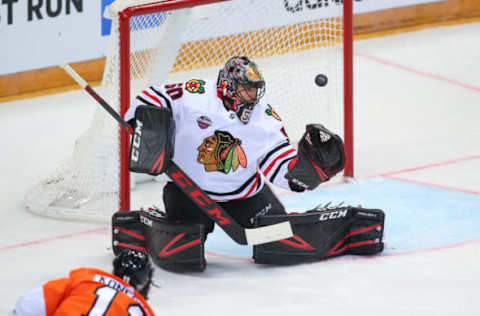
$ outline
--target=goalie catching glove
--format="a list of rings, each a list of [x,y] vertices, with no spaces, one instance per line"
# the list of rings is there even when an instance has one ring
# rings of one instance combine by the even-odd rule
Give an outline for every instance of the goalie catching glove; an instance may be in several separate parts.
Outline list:
[[[165,108],[141,105],[136,108],[135,115],[133,122],[134,134],[131,142],[129,166],[130,171],[141,173],[147,173],[153,175],[160,175],[166,168],[170,160],[173,156],[175,127],[170,110]]]
[[[289,180],[290,186],[294,191],[302,191],[305,189],[311,190],[316,188],[321,183],[327,181],[343,169],[345,164],[345,155],[343,142],[340,137],[329,130],[321,124],[310,124],[306,126],[306,131],[299,143],[297,159],[289,167],[289,172],[284,176]]]

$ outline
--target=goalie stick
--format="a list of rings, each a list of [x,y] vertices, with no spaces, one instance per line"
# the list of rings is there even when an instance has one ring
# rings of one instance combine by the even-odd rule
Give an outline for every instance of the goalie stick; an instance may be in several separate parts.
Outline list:
[[[271,225],[254,228],[244,228],[237,222],[217,203],[209,198],[205,192],[177,165],[173,161],[169,161],[167,167],[164,172],[207,216],[214,221],[236,242],[243,245],[256,245],[276,241],[283,239],[292,237],[293,235],[291,224],[287,221]],[[128,124],[101,96],[96,93],[80,75],[67,64],[63,62],[60,66],[118,122],[128,133],[132,134],[132,130]]]

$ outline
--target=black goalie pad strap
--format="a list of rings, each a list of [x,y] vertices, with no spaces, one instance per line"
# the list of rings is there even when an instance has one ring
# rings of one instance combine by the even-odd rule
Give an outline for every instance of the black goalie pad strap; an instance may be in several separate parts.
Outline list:
[[[345,164],[345,154],[343,142],[339,136],[332,132],[322,125],[318,124],[310,124],[306,126],[306,131],[299,143],[298,147],[297,164],[286,174],[286,178],[295,184],[310,190],[315,188],[321,183],[327,181],[343,169]]]
[[[205,232],[204,225],[200,224],[186,223],[180,223],[168,221],[156,212],[147,211],[140,215],[140,221],[146,225],[146,232],[147,248],[154,263],[158,266],[164,269],[176,271],[203,271],[206,265],[204,254],[204,248]]]
[[[134,133],[131,141],[129,167],[130,171],[141,173],[147,173],[152,175],[156,175],[160,174],[164,171],[173,155],[174,145],[174,133],[175,127],[171,112],[168,108],[141,105],[136,108],[135,115]]]
[[[144,211],[129,211],[127,212],[117,212],[112,215],[112,248],[115,255],[117,255],[124,249],[132,249],[144,252],[147,252],[146,243],[145,226],[140,222],[139,215]]]
[[[365,255],[371,255],[383,251],[383,229],[385,216],[383,210],[346,207],[318,211],[310,211],[300,214],[295,214],[264,216],[257,217],[256,225],[260,226],[273,224],[288,219],[292,225],[294,236],[290,238],[270,243],[254,246],[253,255],[255,263],[272,264],[292,264],[315,261],[346,254]]]

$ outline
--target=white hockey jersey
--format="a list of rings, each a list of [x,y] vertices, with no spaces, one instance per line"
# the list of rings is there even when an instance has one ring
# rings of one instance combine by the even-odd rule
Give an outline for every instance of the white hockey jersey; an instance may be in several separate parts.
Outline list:
[[[126,121],[132,120],[137,105],[149,105],[167,107],[172,111],[176,129],[173,161],[185,172],[215,201],[226,201],[251,197],[262,189],[265,179],[279,186],[289,189],[288,182],[284,176],[288,171],[288,163],[296,158],[297,152],[290,144],[281,119],[270,105],[261,101],[256,105],[247,124],[242,123],[234,112],[226,109],[214,83],[198,79],[193,79],[183,83],[161,86],[153,86],[144,90],[135,98],[125,116]]]

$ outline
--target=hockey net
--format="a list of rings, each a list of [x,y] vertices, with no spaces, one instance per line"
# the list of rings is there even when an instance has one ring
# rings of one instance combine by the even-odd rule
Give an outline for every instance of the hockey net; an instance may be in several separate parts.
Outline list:
[[[291,140],[295,142],[302,136],[306,123],[322,123],[345,139],[347,159],[345,175],[353,176],[351,93],[352,89],[351,64],[351,35],[352,1],[328,0],[306,1],[272,0],[167,0],[161,1],[117,0],[108,8],[112,21],[111,45],[99,93],[123,116],[132,98],[144,88],[152,84],[183,82],[190,79],[217,79],[218,71],[231,56],[249,56],[258,64],[266,81],[265,98],[282,118]],[[28,192],[25,199],[26,208],[35,213],[51,217],[78,220],[109,221],[112,213],[118,210],[136,209],[141,206],[161,203],[161,188],[155,187],[159,182],[134,190],[128,170],[128,134],[99,106],[90,125],[82,136],[76,141],[72,158],[63,165],[50,177]],[[320,73],[328,76],[328,84],[323,87],[315,85],[315,76]]]

